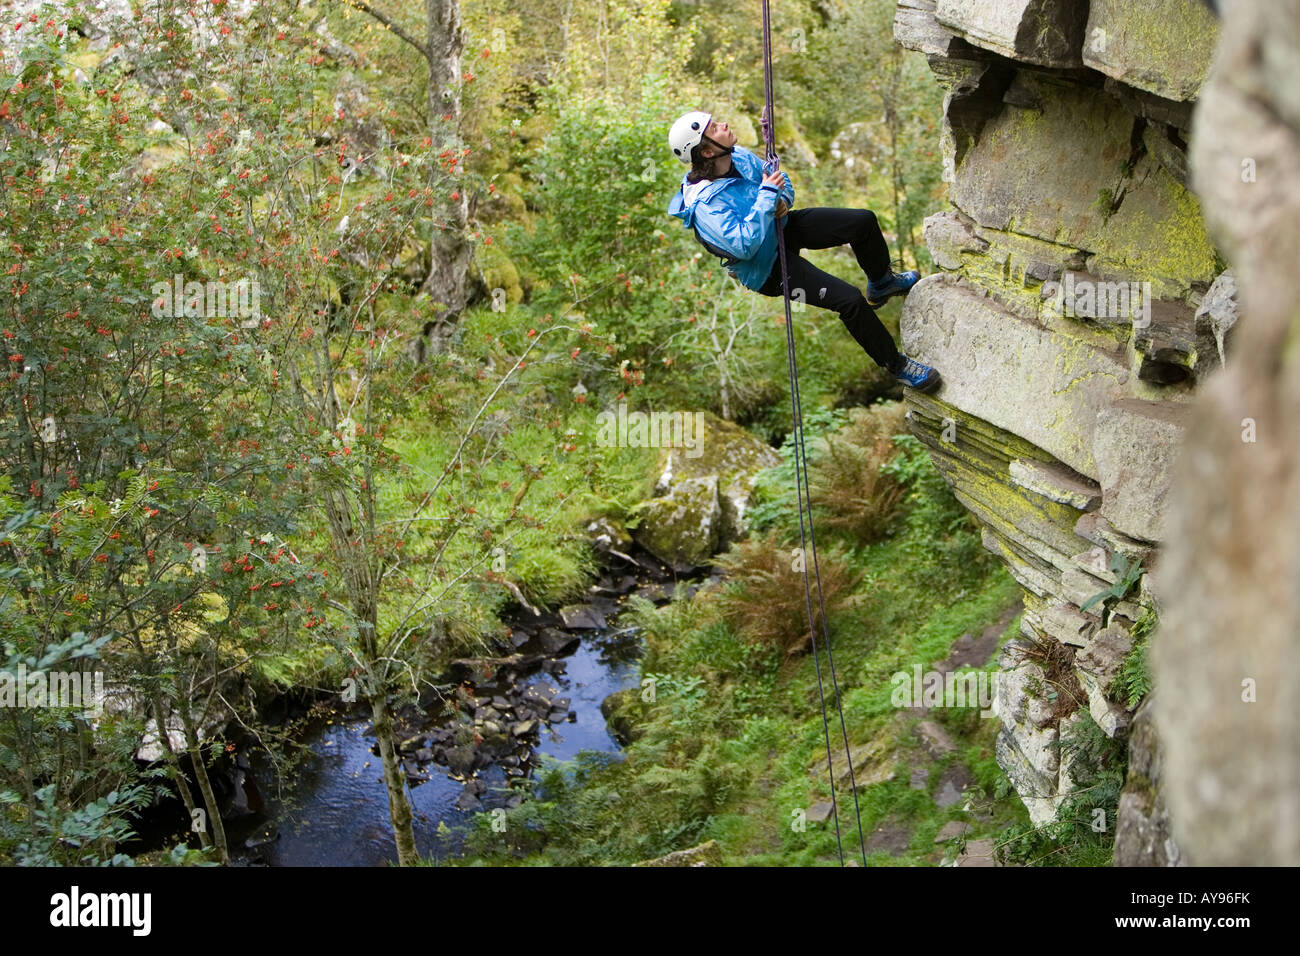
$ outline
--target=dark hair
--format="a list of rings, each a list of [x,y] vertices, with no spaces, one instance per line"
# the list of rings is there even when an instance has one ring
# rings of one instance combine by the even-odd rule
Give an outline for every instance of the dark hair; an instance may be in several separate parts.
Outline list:
[[[703,180],[712,180],[720,177],[719,165],[722,159],[730,154],[726,152],[722,152],[712,157],[703,157],[700,152],[705,144],[704,140],[692,148],[691,155],[692,165],[687,177],[688,182],[693,184]]]

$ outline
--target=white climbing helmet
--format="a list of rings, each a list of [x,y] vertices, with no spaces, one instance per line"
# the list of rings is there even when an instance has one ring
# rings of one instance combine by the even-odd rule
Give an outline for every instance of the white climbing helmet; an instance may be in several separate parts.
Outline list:
[[[672,126],[669,133],[669,144],[677,159],[687,165],[691,165],[691,153],[694,147],[700,143],[711,120],[711,114],[700,111],[691,111],[681,116]]]

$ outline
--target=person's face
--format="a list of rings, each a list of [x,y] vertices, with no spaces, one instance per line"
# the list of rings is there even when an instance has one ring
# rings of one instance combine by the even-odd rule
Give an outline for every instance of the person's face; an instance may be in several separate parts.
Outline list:
[[[736,135],[727,124],[712,118],[705,131],[704,135],[724,147],[731,147],[735,145],[738,139]],[[721,151],[706,142],[704,153],[708,156],[718,155]]]

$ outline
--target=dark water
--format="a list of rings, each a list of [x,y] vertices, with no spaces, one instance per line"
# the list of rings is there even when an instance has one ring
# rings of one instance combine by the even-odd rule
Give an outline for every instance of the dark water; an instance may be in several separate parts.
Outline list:
[[[302,739],[313,753],[295,778],[289,806],[271,802],[268,811],[280,830],[278,839],[250,850],[237,850],[251,834],[264,829],[267,820],[245,821],[243,826],[227,823],[233,855],[249,862],[280,866],[382,865],[396,859],[381,764],[366,718],[345,716],[309,723]],[[562,674],[543,672],[525,677],[516,686],[522,689],[532,683],[547,683],[571,699],[570,707],[577,719],[543,728],[536,752],[562,761],[574,758],[580,750],[616,752],[621,748],[608,731],[599,707],[605,696],[637,684],[639,645],[630,631],[620,631],[612,620],[610,629],[585,635],[576,650],[559,658],[567,665]],[[443,767],[431,763],[423,769],[432,778],[409,789],[419,853],[441,859],[458,852],[463,838],[457,831],[472,823],[475,812],[456,808],[465,787]],[[485,811],[504,805],[508,795],[506,773],[497,765],[477,774],[490,788],[481,801]],[[440,821],[449,829],[439,835]]]

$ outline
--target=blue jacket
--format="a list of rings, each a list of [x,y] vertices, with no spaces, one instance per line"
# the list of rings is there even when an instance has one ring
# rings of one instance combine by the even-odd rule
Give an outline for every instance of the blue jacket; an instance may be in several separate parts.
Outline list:
[[[777,190],[762,186],[764,171],[763,162],[751,151],[737,144],[732,151],[732,163],[740,174],[692,184],[683,176],[681,187],[669,204],[667,213],[681,220],[685,228],[697,228],[704,239],[739,260],[727,269],[729,274],[750,290],[759,290],[768,277],[778,254],[774,216],[778,195]],[[785,186],[779,193],[789,207],[793,207],[794,191],[789,176],[783,172]]]

